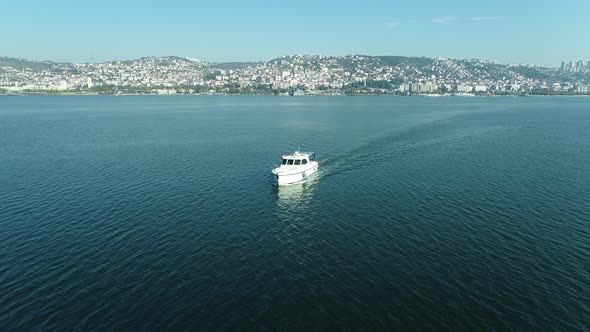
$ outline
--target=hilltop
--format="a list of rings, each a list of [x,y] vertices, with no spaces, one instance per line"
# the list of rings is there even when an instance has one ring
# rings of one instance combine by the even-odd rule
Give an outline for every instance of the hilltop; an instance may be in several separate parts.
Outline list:
[[[4,57],[0,57],[0,68],[5,67],[9,67],[14,69],[27,70],[36,72],[46,70],[50,70],[59,66],[60,65],[50,61],[33,61],[24,59]]]

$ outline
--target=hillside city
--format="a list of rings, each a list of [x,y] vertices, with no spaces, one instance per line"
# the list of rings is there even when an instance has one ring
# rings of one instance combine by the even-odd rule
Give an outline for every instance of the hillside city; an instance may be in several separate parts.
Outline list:
[[[0,94],[236,94],[275,94],[292,95],[315,94],[384,94],[407,95],[438,94],[469,95],[588,95],[590,90],[590,61],[562,62],[559,68],[540,67],[531,65],[507,65],[485,60],[475,59],[463,60],[444,58],[351,55],[347,56],[296,55],[280,57],[266,62],[209,63],[190,58],[174,57],[147,57],[135,60],[77,64],[46,61],[31,61],[0,56]]]

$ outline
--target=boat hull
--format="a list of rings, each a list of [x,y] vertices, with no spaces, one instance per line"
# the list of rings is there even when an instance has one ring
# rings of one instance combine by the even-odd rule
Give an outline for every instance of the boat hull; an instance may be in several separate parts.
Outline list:
[[[306,178],[318,171],[319,166],[316,162],[315,165],[303,171],[294,173],[290,173],[286,174],[273,172],[273,175],[275,180],[275,184],[279,186],[288,185],[298,183],[306,180]]]

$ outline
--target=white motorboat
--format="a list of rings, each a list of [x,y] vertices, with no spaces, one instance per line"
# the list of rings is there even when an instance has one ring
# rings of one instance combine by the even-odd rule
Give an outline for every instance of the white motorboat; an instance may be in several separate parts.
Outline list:
[[[315,152],[303,152],[295,151],[293,154],[281,156],[281,165],[271,171],[275,179],[276,185],[286,185],[301,182],[311,175],[317,172],[319,165],[317,161],[315,161]]]

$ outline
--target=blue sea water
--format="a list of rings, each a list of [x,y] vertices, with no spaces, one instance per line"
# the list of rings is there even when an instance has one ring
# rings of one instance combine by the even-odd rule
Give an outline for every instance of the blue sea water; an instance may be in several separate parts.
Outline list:
[[[0,330],[230,330],[241,329],[274,330],[342,329],[361,330],[420,329],[479,330],[590,330],[590,98],[528,97],[462,98],[376,97],[134,96],[0,97]],[[321,172],[306,184],[274,188],[270,171],[282,155],[298,148],[316,151]]]

